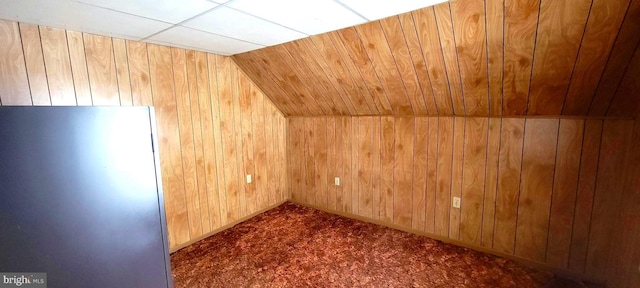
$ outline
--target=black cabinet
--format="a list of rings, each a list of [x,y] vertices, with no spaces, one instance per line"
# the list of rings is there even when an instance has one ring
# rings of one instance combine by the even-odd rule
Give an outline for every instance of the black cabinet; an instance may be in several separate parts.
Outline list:
[[[47,272],[48,287],[172,287],[169,259],[166,226],[158,158],[154,150],[155,121],[152,108],[144,107],[0,107],[0,272]]]

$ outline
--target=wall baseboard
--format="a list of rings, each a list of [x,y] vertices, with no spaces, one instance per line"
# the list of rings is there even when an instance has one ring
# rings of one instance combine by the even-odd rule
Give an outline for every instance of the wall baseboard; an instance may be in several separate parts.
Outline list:
[[[275,204],[262,209],[241,218],[240,219],[220,227],[206,234],[200,236],[189,241],[176,246],[170,249],[170,253],[173,253],[199,241],[235,226],[256,216],[260,214],[270,210],[283,204],[289,201],[288,199],[284,199],[286,200],[280,201]]]
[[[551,266],[547,264],[527,259],[517,256],[494,251],[480,246],[474,245],[460,241],[447,238],[442,236],[394,224],[349,213],[324,208],[297,201],[297,200],[290,199],[287,201],[314,209],[341,216],[390,228],[410,233],[428,237],[432,239],[481,252],[497,256],[515,261],[526,266],[549,272],[562,277],[579,281],[584,281],[596,284],[605,284],[606,280],[592,277],[572,271]]]

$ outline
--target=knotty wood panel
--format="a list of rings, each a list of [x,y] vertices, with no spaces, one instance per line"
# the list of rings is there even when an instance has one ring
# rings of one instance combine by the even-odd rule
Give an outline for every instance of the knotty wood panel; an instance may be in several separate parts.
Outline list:
[[[572,271],[604,280],[608,274],[602,263],[614,261],[603,251],[611,251],[616,219],[615,207],[620,207],[626,166],[622,160],[627,150],[631,149],[632,121],[619,120],[547,119],[463,117],[414,117],[364,116],[360,117],[289,117],[289,142],[301,138],[300,127],[313,122],[313,131],[323,131],[316,125],[324,123],[328,132],[334,119],[336,127],[347,127],[351,139],[335,166],[357,169],[357,176],[345,192],[352,200],[332,210],[330,201],[325,204],[310,197],[317,187],[307,187],[296,200],[325,209],[338,211],[341,206],[352,205],[348,213],[431,234],[438,238],[459,239],[459,243],[545,264],[564,271]],[[379,159],[381,167],[379,180],[375,176],[372,183],[380,182],[380,199],[367,202],[370,194],[362,194],[372,188],[370,159]],[[353,170],[336,172],[343,185],[353,180]],[[308,152],[298,146],[298,151],[289,150],[290,162]],[[460,192],[462,209],[452,208],[452,196]],[[320,146],[319,137],[310,137],[314,157]],[[309,178],[319,171],[300,171],[302,178]],[[374,147],[377,136],[380,141],[380,150]],[[377,124],[380,123],[380,134],[375,137]],[[336,129],[336,135],[346,135]],[[325,168],[315,165],[310,169]]]
[[[561,115],[584,116],[588,113],[599,116],[607,115],[629,118],[637,116],[626,109],[609,109],[617,90],[623,100],[618,107],[627,108],[626,103],[639,103],[640,96],[631,89],[618,89],[621,79],[628,78],[628,83],[640,83],[640,72],[626,68],[636,49],[640,32],[640,1],[636,0],[484,0],[457,0],[313,37],[232,56],[271,98],[288,116],[343,115],[345,111],[352,115],[438,116],[531,115],[557,116]],[[311,97],[307,90],[329,93]],[[354,103],[354,108],[345,110],[345,103]],[[281,90],[272,88],[274,82],[280,83]],[[319,103],[322,109],[314,109]]]
[[[265,95],[228,57],[88,34],[0,20],[0,105],[62,105],[87,105],[154,106],[159,130],[161,167],[170,242],[170,248],[174,250],[218,230],[223,226],[284,200],[286,173],[275,173],[286,169],[286,124],[282,115]],[[233,107],[223,106],[229,111],[242,111],[242,122],[234,122],[231,128],[243,131],[240,138],[243,156],[236,158],[228,157],[227,164],[245,169],[245,159],[253,159],[253,184],[256,189],[255,195],[250,193],[250,211],[231,210],[233,218],[228,220],[227,194],[232,183],[224,180],[237,182],[239,175],[233,174],[233,178],[225,179],[222,130],[220,124],[220,90],[224,101],[230,99]],[[217,80],[232,78],[232,69],[237,73],[235,82]],[[272,133],[266,139],[265,130],[267,120]],[[250,105],[239,97],[250,95]],[[219,70],[218,63],[227,68]],[[268,178],[268,172],[273,173],[272,179]],[[272,155],[266,158],[267,149]],[[253,201],[254,197],[265,201]]]

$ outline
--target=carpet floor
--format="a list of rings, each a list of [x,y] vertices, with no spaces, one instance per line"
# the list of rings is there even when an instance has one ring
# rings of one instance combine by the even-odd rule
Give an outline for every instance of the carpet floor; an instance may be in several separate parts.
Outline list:
[[[238,225],[195,243],[172,254],[171,261],[175,287],[398,287],[586,287],[579,283],[555,277],[549,273],[526,267],[513,261],[448,244],[425,237],[331,214],[287,202]]]

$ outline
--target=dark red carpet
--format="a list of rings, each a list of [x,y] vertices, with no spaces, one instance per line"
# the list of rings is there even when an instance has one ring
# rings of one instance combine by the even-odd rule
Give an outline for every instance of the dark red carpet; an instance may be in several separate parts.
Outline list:
[[[577,283],[557,278],[548,273],[525,267],[512,261],[444,243],[424,237],[319,211],[290,203],[286,203],[234,227],[198,242],[171,255],[175,287],[412,287],[585,287]]]

